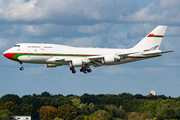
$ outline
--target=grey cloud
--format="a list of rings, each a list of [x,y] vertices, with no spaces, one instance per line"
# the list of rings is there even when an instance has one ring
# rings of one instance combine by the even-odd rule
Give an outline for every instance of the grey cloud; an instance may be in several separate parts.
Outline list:
[[[180,26],[169,26],[167,29],[167,35],[175,36],[179,36],[180,34]]]
[[[93,36],[91,37],[87,37],[73,38],[67,39],[59,38],[55,38],[54,41],[59,42],[62,44],[67,45],[81,47],[100,47],[103,43],[103,41],[101,37],[97,36]]]
[[[168,0],[164,0],[156,1],[158,0],[154,0],[146,6],[141,8],[140,10],[136,11],[132,14],[126,15],[128,16],[120,15],[119,17],[119,21],[136,22],[150,22],[154,24],[154,23],[159,24],[180,24],[180,20],[179,22],[180,16],[178,12],[180,9],[179,7],[180,1],[174,0],[172,2]]]
[[[177,7],[180,5],[177,3],[180,3],[180,1],[176,0],[160,0],[160,7],[164,9],[172,8]]]
[[[1,38],[0,41],[0,50],[2,50],[8,46],[8,40],[6,39]]]
[[[97,33],[101,32],[106,31],[110,28],[110,24],[104,23],[100,23],[102,24],[97,24],[93,25],[89,26],[91,25],[82,26],[81,25],[78,29],[79,32],[86,33],[90,34]]]
[[[75,0],[77,1],[71,0],[42,0],[44,1],[36,0],[31,0],[27,2],[22,0],[22,1],[15,0],[13,1],[8,1],[10,0],[5,1],[1,0],[0,11],[1,20],[6,20],[11,22],[16,21],[23,21],[35,23],[41,23],[48,22],[62,24],[93,24],[97,23],[101,21],[112,22],[118,22],[117,19],[120,14],[127,15],[133,13],[133,11],[139,9],[138,7],[139,5],[134,1],[129,1],[131,0],[126,1],[114,0],[115,1],[107,0],[90,0],[92,1],[84,0]]]
[[[50,23],[54,24],[73,25],[87,25],[98,24],[103,22],[110,23],[135,22],[151,22],[156,23],[169,24],[180,23],[179,20],[180,16],[178,12],[180,10],[179,6],[180,2],[176,0],[168,1],[170,0],[154,0],[146,2],[128,0],[124,1],[118,0],[110,1],[112,0],[90,0],[92,1],[84,0],[75,0],[77,1],[71,0],[42,0],[44,1],[36,0],[31,0],[27,2],[22,0],[21,1],[15,0],[11,1],[9,0],[5,1],[1,0],[0,9],[0,20],[8,22],[25,22],[31,24],[43,24]]]

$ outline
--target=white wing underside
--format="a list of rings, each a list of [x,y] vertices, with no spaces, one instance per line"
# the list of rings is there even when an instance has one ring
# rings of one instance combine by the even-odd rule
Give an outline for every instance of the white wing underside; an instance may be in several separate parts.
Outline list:
[[[98,56],[83,57],[68,58],[57,57],[59,56],[53,57],[51,58],[46,61],[47,62],[55,64],[60,64],[62,62],[67,62],[71,61],[75,59],[79,59],[83,62],[93,65],[95,67],[101,66],[103,65],[101,61],[102,58],[103,60],[104,56],[102,55]],[[139,53],[137,51],[135,52],[119,52],[114,55],[120,56],[120,58],[123,58],[131,54]]]
[[[63,62],[69,62],[75,59],[80,59],[82,62],[87,63],[95,67],[102,66],[103,64],[101,60],[105,57],[102,55],[98,56],[83,57],[69,58],[56,57],[58,56],[54,57],[53,57],[47,60],[46,62],[52,63],[55,64],[61,64]],[[161,50],[154,50],[150,51],[147,51],[140,54],[146,56],[160,55],[164,53],[174,52],[172,51],[166,51],[162,52]],[[137,51],[135,52],[122,52],[121,54],[121,52],[114,54],[116,55],[120,57],[120,58],[124,58],[129,56],[134,55],[137,53],[141,53]]]

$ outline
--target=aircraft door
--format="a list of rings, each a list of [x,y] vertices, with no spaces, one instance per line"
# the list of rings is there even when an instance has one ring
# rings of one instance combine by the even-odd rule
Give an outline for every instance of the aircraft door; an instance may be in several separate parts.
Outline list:
[[[31,51],[29,48],[27,52],[28,56],[29,57],[30,57]]]
[[[44,47],[43,42],[40,47],[42,51],[43,49],[44,51]]]

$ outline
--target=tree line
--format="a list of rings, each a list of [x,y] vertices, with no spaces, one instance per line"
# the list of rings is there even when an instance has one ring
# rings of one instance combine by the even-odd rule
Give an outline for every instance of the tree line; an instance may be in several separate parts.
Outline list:
[[[112,94],[101,94],[97,95],[84,93],[86,94],[81,96],[73,95],[73,94],[65,96],[61,94],[56,95],[52,95],[47,92],[44,92],[39,95],[34,94],[32,95],[24,95],[21,99],[18,95],[10,94],[5,95],[0,98],[0,120],[10,120],[13,115],[28,115],[33,117],[31,118],[42,118],[42,120],[101,120],[135,120],[155,119],[159,120],[170,119],[180,119],[180,97],[175,98],[167,97],[163,95],[159,95],[155,96],[151,94],[147,96],[144,96],[140,94],[133,95],[129,93],[124,93],[116,95]]]

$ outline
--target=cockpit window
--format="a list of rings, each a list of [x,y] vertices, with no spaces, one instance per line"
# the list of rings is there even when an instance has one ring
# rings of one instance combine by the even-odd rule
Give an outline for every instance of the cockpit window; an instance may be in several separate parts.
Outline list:
[[[20,47],[20,45],[14,45],[14,47]]]

